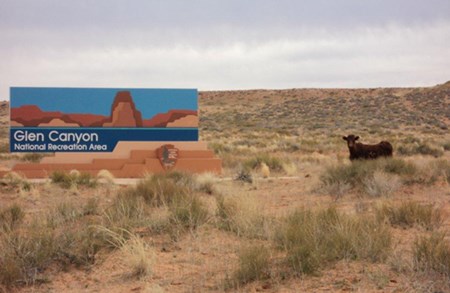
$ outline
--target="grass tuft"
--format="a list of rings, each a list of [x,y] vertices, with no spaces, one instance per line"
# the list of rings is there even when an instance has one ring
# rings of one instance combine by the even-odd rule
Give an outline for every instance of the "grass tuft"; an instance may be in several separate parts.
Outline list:
[[[316,212],[308,210],[298,210],[288,217],[278,230],[276,237],[277,242],[279,246],[285,249],[287,253],[286,259],[291,268],[298,273],[303,274],[313,274],[322,268],[325,264],[342,259],[360,259],[369,260],[374,262],[384,260],[387,256],[390,250],[392,241],[389,227],[381,222],[377,221],[373,218],[358,216],[350,216],[339,212],[334,208],[328,208],[328,209]]]
[[[3,208],[0,211],[0,230],[6,231],[10,231],[15,229],[22,221],[24,217],[24,213],[21,207],[17,204],[12,204],[11,206]]]
[[[416,270],[422,271],[435,272],[443,274],[448,277],[450,277],[450,243],[445,239],[445,235],[441,233],[433,233],[431,236],[427,237],[426,236],[418,238],[415,242],[413,246],[414,266]]]
[[[256,198],[248,196],[229,196],[227,197],[221,196],[216,197],[217,203],[217,210],[216,214],[218,218],[218,224],[221,229],[232,232],[239,236],[250,238],[257,238],[264,239],[268,238],[270,222],[268,218],[261,214],[261,208]]]
[[[208,210],[200,199],[200,198],[194,195],[186,195],[182,196],[179,196],[174,199],[169,206],[170,215],[169,219],[171,223],[179,227],[190,229],[195,229],[206,222],[208,218]]]
[[[196,190],[212,195],[212,194],[216,193],[215,183],[216,183],[218,179],[217,178],[215,174],[211,173],[204,173],[200,174],[195,177],[196,186]]]
[[[151,275],[154,265],[156,256],[154,251],[147,245],[143,239],[133,234],[128,241],[121,246],[121,250],[124,256],[124,260],[131,269],[132,276],[139,277],[145,277]]]
[[[63,188],[67,189],[71,188],[75,188],[78,186],[85,186],[91,188],[95,187],[97,184],[97,179],[89,173],[84,173],[77,170],[73,170],[68,173],[63,171],[54,171],[50,176],[52,183],[57,184]]]
[[[157,174],[148,176],[138,182],[136,186],[127,188],[122,194],[131,197],[139,197],[144,199],[147,204],[155,207],[165,205],[169,205],[175,198],[189,193],[193,190],[194,182],[193,177],[187,174],[176,172],[165,174]]]
[[[442,215],[441,210],[436,208],[431,204],[423,204],[413,201],[402,202],[399,206],[394,206],[393,204],[385,203],[375,209],[377,218],[381,220],[387,219],[392,225],[407,228],[417,225],[423,227],[428,230],[432,230],[439,227],[442,222]]]
[[[374,197],[387,196],[391,195],[394,192],[401,186],[401,182],[399,176],[394,174],[389,175],[388,173],[381,171],[375,171],[372,177],[367,178],[364,182],[364,189],[365,193],[369,195]]]
[[[261,154],[246,160],[243,164],[244,168],[248,169],[253,170],[260,168],[263,163],[268,166],[271,170],[278,171],[282,171],[283,169],[283,161],[279,158],[271,156],[267,154]]]
[[[234,287],[238,287],[239,285],[243,285],[253,281],[265,279],[269,278],[270,272],[269,270],[270,250],[261,244],[256,246],[252,246],[246,247],[241,250],[239,254],[239,266],[238,270],[234,274]]]

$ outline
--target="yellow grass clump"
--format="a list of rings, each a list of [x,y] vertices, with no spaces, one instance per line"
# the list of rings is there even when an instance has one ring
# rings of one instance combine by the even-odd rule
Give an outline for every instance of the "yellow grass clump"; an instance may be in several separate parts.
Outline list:
[[[267,167],[267,164],[263,162],[262,161],[260,168],[260,172],[263,178],[267,178],[270,177],[270,169],[268,165]]]
[[[108,185],[113,185],[114,183],[115,178],[113,174],[108,170],[104,169],[103,169],[98,172],[97,177],[99,180],[99,181]]]

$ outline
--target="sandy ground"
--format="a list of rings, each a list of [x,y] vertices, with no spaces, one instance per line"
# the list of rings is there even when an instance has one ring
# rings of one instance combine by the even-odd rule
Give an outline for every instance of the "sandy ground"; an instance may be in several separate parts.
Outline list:
[[[143,237],[156,253],[153,274],[143,279],[132,278],[120,252],[103,253],[93,267],[87,270],[74,268],[62,271],[56,266],[49,269],[47,273],[50,283],[21,288],[20,292],[221,292],[225,290],[225,280],[233,274],[238,264],[237,254],[242,247],[260,241],[246,239],[218,229],[208,223],[192,233],[185,233],[176,243],[166,235],[151,235],[143,232]],[[281,217],[300,207],[321,208],[333,205],[348,213],[370,213],[374,204],[381,200],[400,202],[407,200],[414,200],[442,207],[444,216],[443,230],[450,231],[450,190],[447,183],[440,182],[432,186],[415,186],[403,188],[389,199],[373,199],[350,193],[338,199],[317,192],[319,166],[309,165],[303,168],[296,177],[257,179],[254,184],[246,184],[224,178],[216,183],[217,192],[225,196],[238,194],[254,198],[264,214],[276,217]],[[387,264],[374,264],[365,262],[341,261],[323,270],[316,276],[289,277],[285,280],[276,279],[251,283],[237,290],[241,292],[342,292],[346,291],[367,292],[421,292],[436,285],[436,281],[429,277],[414,273],[405,274],[396,272]],[[104,205],[109,203],[114,196],[114,192],[102,187],[95,189],[64,190],[49,183],[34,183],[31,191],[19,194],[15,191],[2,190],[2,204],[19,203],[31,214],[52,208],[56,201],[84,202],[94,196],[102,197]],[[421,228],[403,229],[394,228],[395,241],[393,261],[406,257],[416,236],[425,233]],[[215,199],[210,195],[202,195],[202,201],[213,203]],[[116,190],[125,187],[117,186]]]

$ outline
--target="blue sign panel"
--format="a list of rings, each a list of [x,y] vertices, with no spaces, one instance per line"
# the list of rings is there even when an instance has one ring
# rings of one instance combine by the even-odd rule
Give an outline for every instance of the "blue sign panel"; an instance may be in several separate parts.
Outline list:
[[[198,141],[198,95],[196,89],[116,89],[94,88],[41,88],[13,87],[10,94],[11,108],[10,152],[112,152],[119,141]]]

